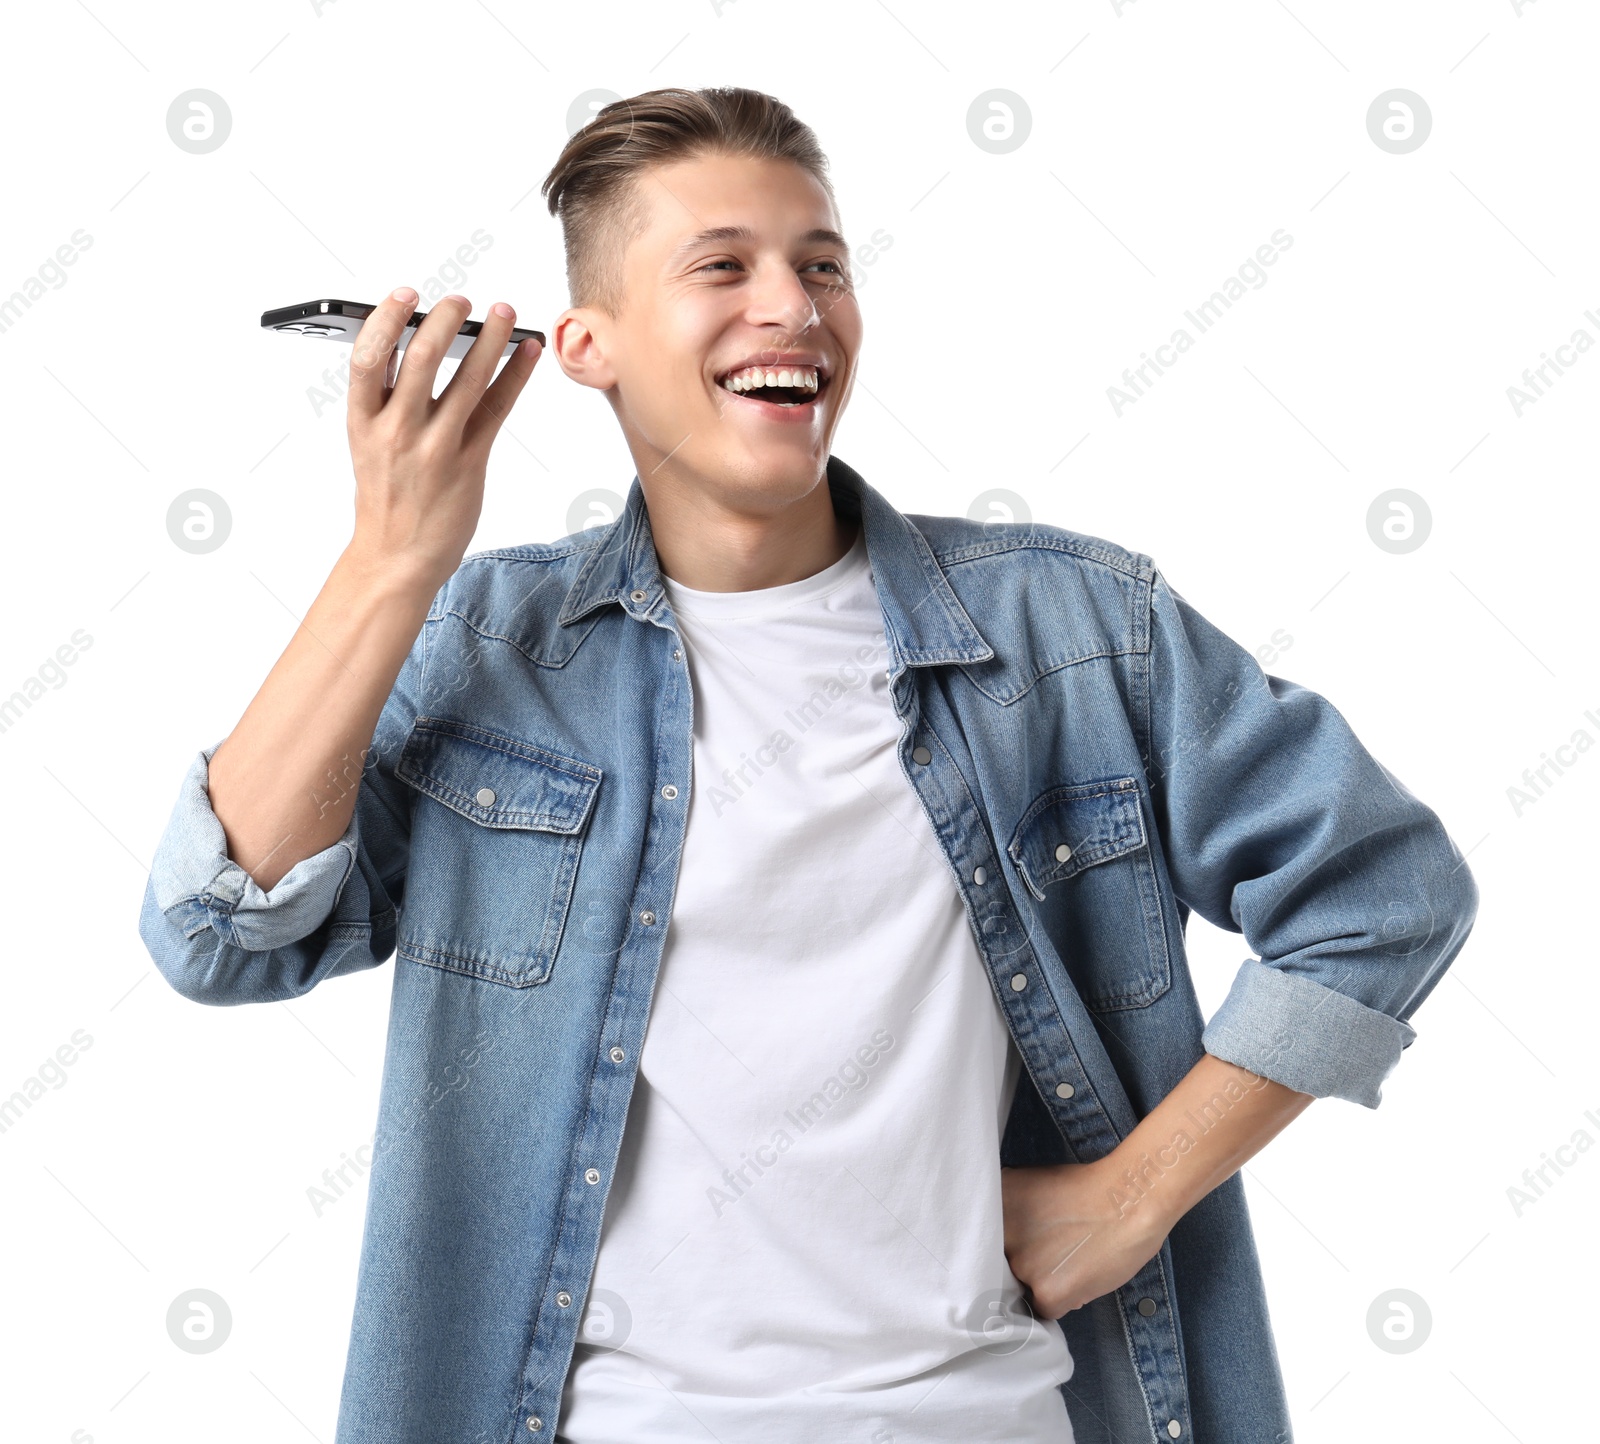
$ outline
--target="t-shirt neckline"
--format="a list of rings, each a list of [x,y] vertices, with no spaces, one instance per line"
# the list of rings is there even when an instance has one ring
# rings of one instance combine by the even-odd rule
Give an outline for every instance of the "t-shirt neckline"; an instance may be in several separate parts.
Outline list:
[[[690,588],[662,574],[663,585],[673,609],[687,616],[722,621],[766,618],[796,606],[819,600],[838,588],[852,581],[867,568],[868,560],[863,529],[858,522],[855,537],[846,552],[832,564],[809,576],[773,587],[736,591],[707,591]]]

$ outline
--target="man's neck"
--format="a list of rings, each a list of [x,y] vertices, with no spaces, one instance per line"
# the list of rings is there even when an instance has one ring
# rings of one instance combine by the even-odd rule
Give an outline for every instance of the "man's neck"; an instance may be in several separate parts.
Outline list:
[[[676,583],[695,590],[721,592],[757,590],[783,585],[815,574],[841,559],[856,540],[858,521],[836,515],[825,478],[811,490],[784,507],[756,511],[735,509],[699,493],[686,496],[675,488],[660,488],[646,499],[653,539],[662,573]]]

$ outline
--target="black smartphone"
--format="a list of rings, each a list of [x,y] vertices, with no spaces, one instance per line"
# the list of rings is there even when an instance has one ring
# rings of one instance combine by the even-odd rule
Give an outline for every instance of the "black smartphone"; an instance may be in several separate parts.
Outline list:
[[[260,323],[263,328],[353,343],[365,319],[376,309],[375,305],[335,299],[320,299],[263,312]],[[464,357],[473,341],[481,332],[482,322],[466,319],[445,356],[458,359]],[[502,356],[509,357],[521,341],[534,338],[544,347],[545,335],[539,331],[514,326]],[[397,344],[402,351],[428,313],[416,310],[411,316]]]

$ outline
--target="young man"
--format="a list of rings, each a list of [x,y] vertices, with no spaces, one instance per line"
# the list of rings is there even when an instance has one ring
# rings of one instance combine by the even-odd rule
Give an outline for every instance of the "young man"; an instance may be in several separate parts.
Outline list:
[[[665,90],[610,105],[572,138],[544,186],[564,227],[572,301],[550,338],[563,373],[609,399],[636,464],[624,514],[602,529],[469,556],[490,443],[535,364],[525,349],[490,380],[514,318],[501,304],[437,401],[435,367],[469,303],[447,297],[391,365],[415,292],[398,290],[364,326],[353,357],[348,423],[358,489],[354,535],[306,619],[232,734],[193,762],[152,870],[140,930],[161,972],[183,995],[214,1005],[279,1000],[395,956],[391,1020],[338,1444],[790,1440],[1284,1443],[1290,1426],[1238,1168],[1317,1096],[1371,1106],[1414,1031],[1406,1022],[1463,946],[1477,907],[1474,881],[1436,816],[1369,755],[1327,700],[1274,676],[1187,605],[1144,554],[1058,527],[903,514],[829,451],[862,351],[846,243],[816,137],[775,99],[748,91]],[[1183,956],[1189,910],[1244,935],[1254,953],[1207,1024]]]

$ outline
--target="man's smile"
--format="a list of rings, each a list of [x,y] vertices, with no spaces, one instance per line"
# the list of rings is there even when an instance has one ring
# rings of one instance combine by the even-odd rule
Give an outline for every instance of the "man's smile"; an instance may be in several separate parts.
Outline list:
[[[743,409],[772,420],[795,421],[809,419],[819,411],[821,398],[828,390],[832,377],[827,360],[813,353],[796,353],[774,357],[764,357],[740,362],[718,374],[715,382],[729,401],[743,403]]]

